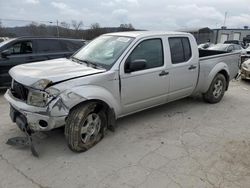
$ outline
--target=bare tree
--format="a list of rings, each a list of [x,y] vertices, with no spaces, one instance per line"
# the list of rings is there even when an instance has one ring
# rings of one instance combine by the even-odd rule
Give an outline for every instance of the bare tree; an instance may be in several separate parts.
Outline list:
[[[83,22],[81,21],[77,22],[79,21],[74,20],[73,19],[71,24],[75,31],[77,31],[83,26]]]
[[[60,23],[60,27],[62,27],[66,29],[70,29],[70,24],[64,21]]]
[[[71,37],[72,35],[70,28],[70,24],[64,21],[60,23],[60,32],[61,36],[66,37]]]
[[[128,25],[128,29],[134,30],[134,28],[132,24],[130,22]]]
[[[130,23],[128,24],[120,24],[120,28],[129,29],[134,30],[134,28],[132,24]]]
[[[38,23],[34,22],[32,22],[32,23],[28,25],[28,29],[33,36],[34,36],[38,35],[38,31],[39,33],[38,28]]]
[[[90,29],[97,29],[101,28],[99,23],[93,23],[92,25],[91,23]]]
[[[83,32],[82,33],[81,27],[83,26],[83,22],[81,21],[72,20],[72,23],[71,24],[74,30],[74,37],[81,38],[82,38]]]

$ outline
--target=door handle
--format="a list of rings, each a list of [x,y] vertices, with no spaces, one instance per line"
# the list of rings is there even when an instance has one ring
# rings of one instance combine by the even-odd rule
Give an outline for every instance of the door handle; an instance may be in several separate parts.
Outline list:
[[[169,72],[163,71],[160,73],[159,72],[159,76],[164,76],[169,74]]]
[[[190,70],[195,69],[198,67],[194,65],[191,65],[188,69]]]

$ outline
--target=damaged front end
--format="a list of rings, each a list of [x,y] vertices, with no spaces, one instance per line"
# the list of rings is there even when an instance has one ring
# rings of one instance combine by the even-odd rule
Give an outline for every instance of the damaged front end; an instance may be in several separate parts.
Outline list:
[[[52,87],[46,89],[51,82],[50,81],[42,80],[36,83],[29,87],[17,82],[13,80],[11,88],[5,94],[5,98],[10,104],[10,116],[13,122],[15,122],[20,129],[25,133],[26,137],[18,137],[12,138],[7,141],[7,144],[12,145],[26,145],[30,146],[33,155],[38,156],[33,144],[31,135],[35,132],[42,131],[48,131],[65,125],[65,120],[69,112],[68,108],[63,102],[62,98],[59,97],[60,91]]]

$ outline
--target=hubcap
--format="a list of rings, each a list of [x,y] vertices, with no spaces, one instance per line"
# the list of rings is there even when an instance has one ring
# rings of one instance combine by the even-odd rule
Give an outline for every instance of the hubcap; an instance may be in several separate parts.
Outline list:
[[[100,132],[101,124],[101,120],[99,115],[95,113],[92,113],[87,116],[87,117],[81,128],[81,138],[83,143],[88,144],[88,143],[93,141],[96,140],[97,137],[99,132]]]
[[[214,84],[213,93],[213,94],[215,98],[219,98],[222,93],[223,87],[223,82],[220,80],[216,80],[218,81]]]

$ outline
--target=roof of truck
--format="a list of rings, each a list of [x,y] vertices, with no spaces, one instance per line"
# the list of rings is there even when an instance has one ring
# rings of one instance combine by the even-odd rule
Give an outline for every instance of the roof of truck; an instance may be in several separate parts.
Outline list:
[[[29,39],[27,40],[32,39],[47,39],[52,40],[50,39],[54,40],[52,39],[59,40],[64,40],[79,41],[83,41],[83,42],[87,40],[81,39],[67,38],[60,37],[46,36],[23,36],[14,38],[12,38],[16,40],[25,39]]]
[[[129,37],[147,37],[155,35],[173,35],[186,34],[188,33],[180,32],[164,31],[130,31],[126,32],[123,32],[109,33],[105,35],[109,35],[122,36]]]

